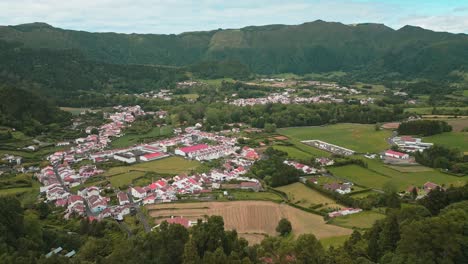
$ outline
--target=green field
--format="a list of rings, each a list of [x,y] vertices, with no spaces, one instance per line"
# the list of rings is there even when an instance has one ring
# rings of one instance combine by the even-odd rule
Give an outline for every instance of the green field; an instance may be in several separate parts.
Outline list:
[[[109,177],[108,178],[113,187],[121,188],[124,186],[126,186],[132,183],[133,180],[144,175],[145,174],[144,172],[132,171],[133,172],[124,173]]]
[[[305,159],[309,159],[313,157],[313,155],[302,150],[294,146],[288,146],[276,145],[272,147],[277,150],[283,151],[288,153],[288,157],[292,159],[299,159],[297,160]]]
[[[431,115],[432,113],[433,107],[421,107],[419,108],[406,108],[405,111],[406,112],[419,114],[424,115]],[[468,107],[437,107],[438,110],[443,110],[444,112],[448,112],[452,111],[455,113],[454,111],[457,109],[464,110],[468,110]]]
[[[324,141],[360,152],[379,152],[388,148],[387,138],[391,136],[391,132],[386,130],[375,131],[374,125],[356,124],[335,124],[337,125],[310,127],[299,127],[278,129],[279,133],[296,140],[307,140],[318,139]]]
[[[231,191],[233,192],[229,192],[229,195],[233,196],[235,200],[256,200],[275,201],[283,201],[282,197],[277,194],[270,192],[262,192],[242,191]]]
[[[191,94],[182,94],[181,96],[189,100],[195,100],[199,98],[199,95],[195,93]]]
[[[364,229],[371,228],[375,221],[385,218],[385,215],[383,214],[372,211],[364,211],[359,213],[345,216],[337,217],[330,220],[329,223],[332,224],[343,227],[350,228],[357,228]]]
[[[328,169],[337,177],[348,179],[353,182],[371,188],[382,189],[385,183],[390,182],[396,186],[401,192],[411,185],[421,186],[426,182],[430,181],[438,184],[448,186],[452,185],[457,186],[463,185],[468,181],[468,177],[458,177],[443,173],[437,170],[431,168],[427,168],[423,171],[411,172],[402,172],[387,166],[379,160],[371,160],[363,158],[367,164],[368,168],[363,168],[356,165],[349,165],[338,167],[332,167]]]
[[[463,92],[463,96],[466,97],[468,97],[468,90],[464,90]]]
[[[308,208],[315,205],[322,204],[327,207],[336,208],[341,208],[342,206],[338,204],[334,200],[329,198],[318,192],[308,187],[301,183],[294,183],[288,185],[276,188],[276,189],[286,193],[290,201],[293,203],[303,207]]]
[[[327,249],[331,247],[332,246],[336,248],[342,246],[345,242],[350,236],[351,235],[345,235],[343,236],[329,237],[320,239],[320,242],[325,249]]]
[[[147,133],[140,134],[128,133],[123,136],[112,141],[111,145],[115,148],[122,148],[134,145],[140,143],[142,143],[143,140],[147,139],[149,140],[154,139],[160,136],[168,135],[172,134],[172,128],[171,126],[167,126],[165,127],[155,127],[153,128]]]
[[[457,148],[461,151],[464,152],[468,151],[468,132],[447,132],[440,134],[431,136],[423,138],[424,143],[425,142],[429,142],[442,145],[453,148]]]
[[[154,172],[162,174],[169,174],[173,175],[183,173],[187,173],[195,169],[201,164],[196,161],[187,160],[181,157],[174,157],[176,156],[162,159],[148,162],[144,162],[128,166],[113,167],[103,174],[105,176],[111,176],[130,172],[134,171],[141,172]]]
[[[357,165],[345,165],[347,166],[336,167],[332,167],[328,170],[336,176],[342,178],[347,179],[354,183],[368,187],[373,188],[381,189],[383,185],[391,179],[382,175]]]

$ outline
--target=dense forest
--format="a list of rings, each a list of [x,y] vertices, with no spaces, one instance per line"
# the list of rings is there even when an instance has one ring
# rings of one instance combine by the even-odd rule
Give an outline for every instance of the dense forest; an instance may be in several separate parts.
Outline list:
[[[444,121],[432,120],[416,120],[414,121],[404,122],[400,124],[397,131],[401,135],[414,135],[429,136],[442,133],[444,132],[448,132],[452,131],[452,127],[448,123]]]
[[[29,91],[18,88],[6,87],[0,86],[0,125],[14,128],[22,131],[29,135],[36,135],[40,133],[58,129],[70,122],[71,114],[67,112],[62,111],[47,99],[42,96]]]
[[[38,49],[25,48],[22,44],[0,41],[0,81],[4,84],[15,87],[28,89],[58,99],[74,98],[79,96],[81,91],[88,91],[97,90],[101,94],[118,91],[122,93],[144,91],[151,89],[173,87],[176,81],[185,79],[183,71],[177,68],[169,67],[134,65],[118,65],[91,61],[85,58],[79,50],[64,50]]]
[[[177,224],[170,225],[163,223],[152,232],[146,233],[142,231],[129,238],[116,221],[104,220],[100,222],[74,219],[65,223],[60,220],[60,214],[53,213],[48,205],[43,203],[24,209],[18,200],[12,197],[0,197],[0,228],[0,262],[5,264],[42,263],[155,263],[163,264],[240,263],[291,263],[336,264],[371,263],[394,264],[411,263],[415,264],[464,263],[468,262],[468,184],[463,187],[434,190],[416,203],[397,209],[388,209],[386,218],[378,221],[367,231],[355,230],[349,239],[342,246],[325,249],[313,234],[300,235],[295,238],[279,236],[265,238],[260,244],[250,246],[245,239],[239,237],[235,230],[225,232],[223,219],[218,216],[212,216],[188,230]],[[44,256],[52,248],[61,246],[67,251],[76,250],[78,255],[71,259],[58,255],[48,258]],[[41,219],[54,224],[45,225]]]
[[[371,23],[352,25],[322,21],[321,20],[297,25],[274,25],[245,27],[237,30],[217,30],[202,32],[192,32],[175,35],[96,33],[58,29],[43,23],[38,23],[0,27],[0,39],[11,42],[19,42],[30,48],[39,49],[68,50],[79,49],[89,60],[120,64],[142,64],[184,66],[195,65],[204,61],[237,61],[256,73],[267,74],[290,72],[300,74],[315,72],[341,71],[356,72],[364,77],[372,77],[396,79],[421,77],[431,79],[445,79],[454,70],[465,70],[468,65],[468,35],[435,32],[417,27],[409,26],[394,30],[384,25]]]

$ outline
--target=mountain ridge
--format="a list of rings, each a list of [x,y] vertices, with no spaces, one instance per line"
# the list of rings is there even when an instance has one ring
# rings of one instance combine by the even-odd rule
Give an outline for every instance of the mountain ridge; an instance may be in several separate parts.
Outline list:
[[[221,29],[206,31],[186,32],[178,34],[97,33],[56,28],[46,23],[38,22],[20,25],[0,27],[0,40],[21,43],[25,48],[59,50],[78,49],[88,60],[114,64],[128,64],[163,65],[185,67],[208,61],[238,61],[255,73],[264,74],[272,74],[288,72],[302,74],[313,72],[377,70],[381,72],[395,72],[403,78],[443,78],[453,71],[468,68],[468,58],[459,58],[465,55],[464,49],[468,49],[468,35],[433,31],[413,26],[405,26],[396,30],[383,24],[373,23],[363,23],[347,25],[341,23],[318,20],[295,25],[286,25],[278,24],[258,26],[249,26],[238,29]],[[438,58],[432,63],[444,65],[444,67],[434,67],[420,63],[432,57]],[[457,58],[454,63],[448,63],[445,58]]]

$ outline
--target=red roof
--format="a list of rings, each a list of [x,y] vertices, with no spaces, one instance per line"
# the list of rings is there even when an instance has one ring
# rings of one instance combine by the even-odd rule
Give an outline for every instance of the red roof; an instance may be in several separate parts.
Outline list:
[[[189,153],[204,149],[208,148],[209,146],[205,144],[200,144],[196,145],[187,147],[185,147],[178,149],[185,153]]]
[[[150,159],[162,156],[165,154],[160,152],[159,152],[155,152],[153,153],[147,154],[143,156],[144,158],[149,159]]]
[[[407,155],[407,154],[391,150],[387,150],[386,153],[387,154],[398,156],[402,157],[403,156]]]
[[[179,217],[175,218],[172,218],[167,220],[168,223],[171,224],[178,224],[182,225],[187,228],[189,227],[189,220],[185,218]]]
[[[417,140],[413,138],[414,137],[408,136],[402,136],[401,139],[402,140],[410,142],[414,142]]]

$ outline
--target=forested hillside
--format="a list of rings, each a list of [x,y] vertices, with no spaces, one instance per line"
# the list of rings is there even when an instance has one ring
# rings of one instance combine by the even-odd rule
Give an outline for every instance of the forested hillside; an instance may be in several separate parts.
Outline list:
[[[184,74],[180,69],[169,67],[134,65],[121,65],[92,61],[86,58],[79,50],[73,49],[67,50],[37,49],[25,48],[23,44],[0,41],[0,81],[4,84],[35,91],[44,95],[52,95],[56,98],[71,97],[81,90],[89,90],[98,89],[102,92],[115,90],[128,91],[137,91],[152,88],[159,88],[174,85],[175,81],[184,78]]]
[[[34,135],[56,128],[65,123],[67,123],[70,117],[70,113],[62,111],[46,99],[39,95],[23,89],[8,87],[4,87],[0,86],[0,126],[7,126],[24,131],[27,135]]]
[[[408,26],[395,30],[380,24],[367,24],[349,25],[319,21],[298,25],[273,25],[243,28],[236,30],[221,30],[185,33],[177,35],[94,33],[59,29],[43,23],[28,24],[16,26],[0,27],[0,39],[19,42],[33,49],[46,48],[56,50],[79,49],[89,60],[121,64],[142,64],[186,66],[208,61],[238,61],[254,72],[265,74],[291,72],[300,74],[314,72],[335,71],[339,70],[372,73],[395,78],[408,78],[421,77],[437,79],[443,79],[453,70],[465,70],[468,65],[468,35],[435,32],[417,27]]]

